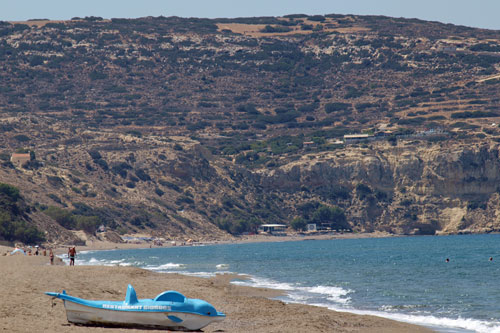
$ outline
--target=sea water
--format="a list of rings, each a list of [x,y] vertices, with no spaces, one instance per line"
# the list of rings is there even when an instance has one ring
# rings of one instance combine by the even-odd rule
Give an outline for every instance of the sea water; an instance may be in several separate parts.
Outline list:
[[[248,275],[249,279],[238,279],[232,282],[241,285],[272,288],[282,290],[286,296],[279,297],[282,301],[322,306],[333,310],[374,315],[426,326],[442,332],[500,332],[500,235],[465,235],[461,236],[433,236],[360,239],[303,240],[299,241],[232,244],[86,252],[79,253],[76,265],[111,265],[134,266],[164,273],[178,273],[203,277],[209,277],[219,273],[232,273]]]

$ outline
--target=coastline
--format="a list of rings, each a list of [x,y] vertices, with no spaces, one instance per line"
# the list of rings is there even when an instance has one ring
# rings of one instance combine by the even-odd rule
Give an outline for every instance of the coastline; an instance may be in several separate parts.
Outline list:
[[[316,234],[291,234],[284,236],[258,235],[246,235],[227,240],[220,240],[193,242],[190,243],[177,241],[175,246],[191,246],[206,245],[229,244],[254,243],[271,242],[303,241],[310,240],[348,239],[371,238],[394,237],[404,237],[388,233],[380,232],[375,232],[371,233],[338,233]],[[117,243],[95,239],[88,239],[85,246],[76,246],[78,251],[94,251],[120,249],[140,249],[154,247],[170,247],[174,246],[170,242],[166,242],[161,246],[155,245],[150,242],[141,242],[135,243],[129,242]],[[59,245],[54,248],[55,254],[66,254],[68,248],[71,244]],[[3,252],[0,245],[0,253]]]
[[[48,257],[14,255],[12,256],[0,256],[0,264],[3,274],[0,313],[0,328],[15,332],[25,332],[32,331],[33,327],[52,332],[112,332],[110,328],[98,327],[76,326],[68,323],[62,302],[44,295],[45,291],[60,292],[63,288],[71,295],[92,299],[123,300],[127,283],[132,284],[136,290],[139,298],[151,298],[165,290],[176,290],[191,298],[200,298],[212,303],[218,310],[226,313],[227,317],[223,322],[211,324],[202,330],[206,332],[333,332],[403,332],[414,333],[433,332],[427,328],[378,317],[339,312],[319,307],[296,304],[287,304],[270,298],[279,296],[279,291],[231,285],[232,275],[219,275],[208,279],[175,274],[163,274],[132,267],[80,266],[69,267],[62,263],[50,267]],[[140,332],[143,330],[127,329],[127,332]],[[3,246],[0,251],[5,252]]]

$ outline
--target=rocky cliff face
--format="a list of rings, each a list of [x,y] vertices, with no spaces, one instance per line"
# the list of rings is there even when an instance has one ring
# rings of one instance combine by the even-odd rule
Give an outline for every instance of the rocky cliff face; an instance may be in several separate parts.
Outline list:
[[[273,222],[289,223],[295,216],[301,216],[300,206],[312,202],[338,206],[345,211],[348,224],[356,231],[384,231],[399,234],[475,233],[500,231],[500,161],[498,144],[488,144],[477,141],[468,145],[457,143],[436,143],[400,140],[395,147],[386,142],[347,146],[333,151],[311,151],[280,160],[281,166],[254,168],[247,168],[219,155],[213,155],[201,145],[192,142],[183,144],[182,150],[169,148],[170,143],[150,149],[137,149],[131,154],[132,146],[127,149],[108,151],[101,150],[101,159],[110,165],[105,171],[90,154],[67,150],[62,157],[48,151],[39,154],[40,164],[37,169],[11,168],[0,168],[0,178],[18,187],[32,207],[32,221],[46,232],[49,241],[71,240],[73,236],[43,213],[47,207],[57,206],[74,215],[97,216],[101,223],[121,232],[145,232],[168,238],[220,239],[230,237],[225,231],[237,233],[250,230],[260,223]]]
[[[334,203],[344,208],[353,227],[362,231],[383,230],[398,233],[423,234],[468,232],[489,232],[499,230],[498,208],[500,177],[500,165],[498,145],[446,146],[421,146],[421,142],[409,147],[376,147],[372,149],[352,148],[342,151],[303,156],[300,160],[285,165],[275,170],[262,172],[261,184],[266,188],[287,192],[312,194],[328,202]]]

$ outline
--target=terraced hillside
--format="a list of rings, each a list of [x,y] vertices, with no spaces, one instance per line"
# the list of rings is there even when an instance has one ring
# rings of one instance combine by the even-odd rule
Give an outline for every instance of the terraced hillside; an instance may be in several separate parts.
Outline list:
[[[397,233],[486,232],[498,230],[496,172],[500,109],[500,32],[415,20],[382,17],[329,15],[323,16],[290,15],[285,17],[218,19],[147,18],[104,20],[96,17],[78,18],[67,21],[0,22],[0,127],[2,134],[0,181],[16,186],[30,207],[29,223],[51,232],[45,235],[50,240],[71,237],[67,230],[85,230],[91,233],[100,223],[115,231],[152,233],[170,238],[187,237],[219,239],[252,230],[262,222],[285,222],[300,228],[305,222],[330,223],[333,227],[360,230],[384,230]],[[369,134],[369,138],[354,143],[342,144],[344,134]],[[31,152],[30,162],[10,162],[12,152]],[[444,183],[450,190],[436,191]]]

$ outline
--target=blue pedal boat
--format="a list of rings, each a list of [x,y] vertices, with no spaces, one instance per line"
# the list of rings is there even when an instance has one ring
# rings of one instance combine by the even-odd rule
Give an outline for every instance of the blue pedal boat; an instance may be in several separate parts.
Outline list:
[[[113,326],[140,326],[154,328],[162,328],[186,330],[198,330],[213,322],[219,322],[225,318],[225,314],[217,311],[212,305],[205,301],[197,299],[190,299],[176,291],[166,291],[160,294],[153,299],[137,299],[136,293],[133,287],[129,283],[124,301],[114,301],[88,300],[68,295],[65,291],[61,293],[48,292],[44,294],[63,300],[68,322],[79,324]]]

